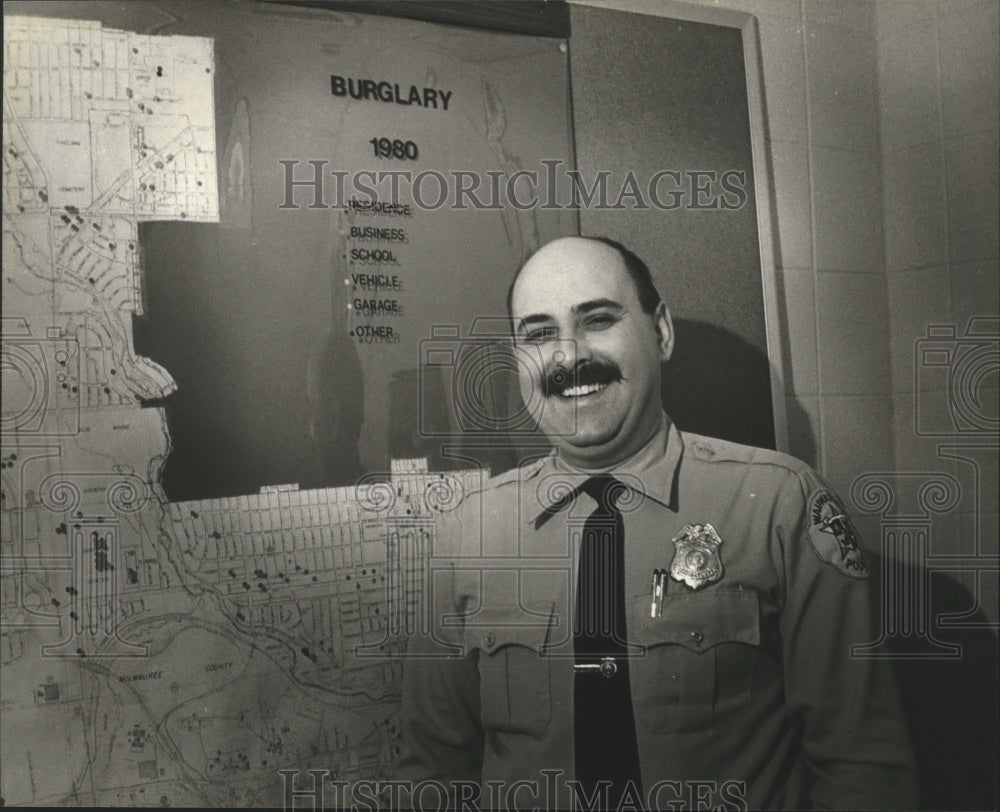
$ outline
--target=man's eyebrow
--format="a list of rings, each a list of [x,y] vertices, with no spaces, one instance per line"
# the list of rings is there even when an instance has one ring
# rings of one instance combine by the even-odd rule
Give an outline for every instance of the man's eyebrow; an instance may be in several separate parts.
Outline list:
[[[574,313],[584,313],[603,308],[609,308],[617,310],[624,309],[623,305],[617,301],[606,298],[598,298],[600,299],[590,300],[576,305],[571,308]]]
[[[516,327],[520,331],[533,324],[546,323],[552,322],[554,320],[550,315],[544,314],[533,314],[518,319]]]

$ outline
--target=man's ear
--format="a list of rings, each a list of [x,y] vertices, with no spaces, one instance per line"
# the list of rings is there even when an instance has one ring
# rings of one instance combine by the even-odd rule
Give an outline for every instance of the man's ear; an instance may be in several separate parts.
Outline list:
[[[668,361],[672,355],[674,344],[674,332],[670,313],[662,299],[654,312],[654,325],[657,332],[659,347],[662,361]]]

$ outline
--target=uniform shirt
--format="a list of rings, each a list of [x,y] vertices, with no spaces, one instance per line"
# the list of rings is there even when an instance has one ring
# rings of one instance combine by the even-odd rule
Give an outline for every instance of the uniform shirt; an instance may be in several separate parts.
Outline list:
[[[641,803],[651,808],[914,808],[916,801],[912,754],[892,675],[886,662],[851,657],[851,646],[878,639],[863,554],[835,496],[812,469],[790,456],[677,431],[665,416],[659,432],[640,453],[612,473],[631,489],[617,503],[623,515],[630,679],[642,778]],[[404,666],[403,727],[406,744],[399,779],[477,782],[482,788],[480,807],[571,807],[574,803],[574,689],[572,615],[581,529],[596,502],[581,492],[564,508],[565,497],[587,476],[567,468],[554,453],[492,480],[445,519],[429,563],[429,633],[413,637]],[[719,577],[695,589],[670,576],[658,616],[654,617],[651,595],[653,569],[681,568],[689,547],[683,540],[684,527],[711,524],[721,541],[715,556],[699,560]]]

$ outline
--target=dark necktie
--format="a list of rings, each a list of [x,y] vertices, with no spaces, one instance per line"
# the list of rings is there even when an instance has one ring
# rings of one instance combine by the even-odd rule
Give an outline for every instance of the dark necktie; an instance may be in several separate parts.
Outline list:
[[[632,782],[636,797],[641,797],[642,789],[626,652],[627,644],[625,578],[624,523],[615,501],[628,487],[609,475],[589,478],[580,488],[598,503],[583,527],[578,573],[574,629],[575,676],[574,727],[576,777],[588,797],[592,797],[600,781],[609,781],[608,807],[616,808],[628,783]]]

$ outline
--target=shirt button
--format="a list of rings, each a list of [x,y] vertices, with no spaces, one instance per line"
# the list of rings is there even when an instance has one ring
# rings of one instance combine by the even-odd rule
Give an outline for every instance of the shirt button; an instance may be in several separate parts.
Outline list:
[[[701,644],[704,639],[704,635],[699,631],[693,631],[690,635],[691,640],[696,644]]]
[[[495,643],[495,635],[491,632],[486,635],[485,639],[485,643],[488,648],[492,648]]]

